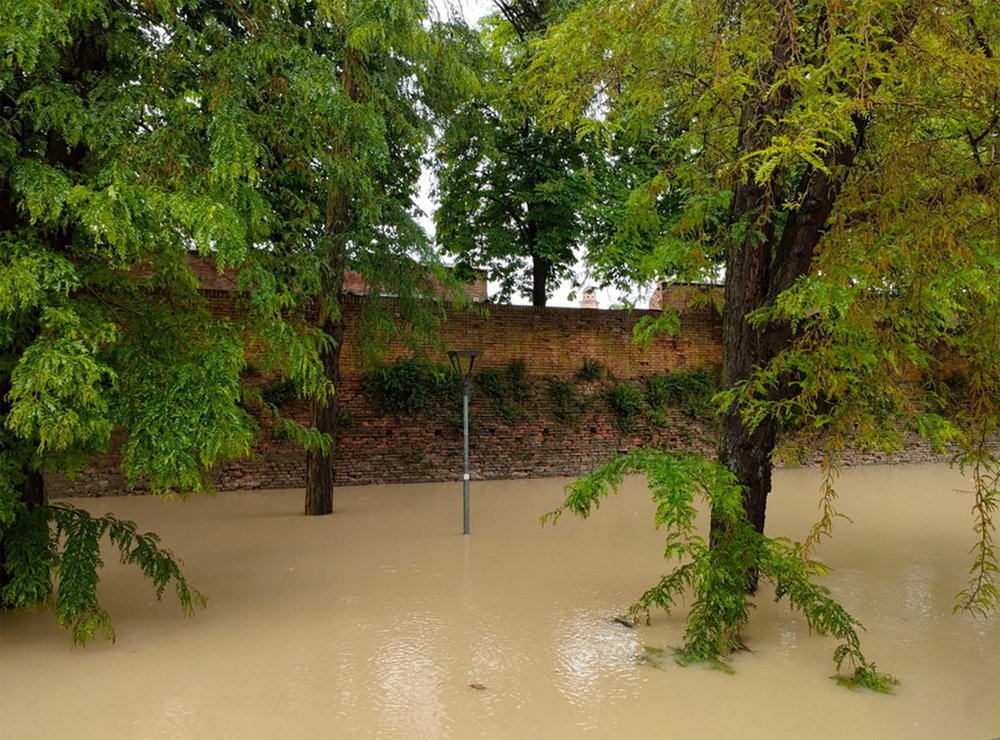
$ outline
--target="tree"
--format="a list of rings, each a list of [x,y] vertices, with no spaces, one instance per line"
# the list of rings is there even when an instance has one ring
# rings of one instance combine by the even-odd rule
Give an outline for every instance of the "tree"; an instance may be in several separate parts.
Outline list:
[[[658,197],[676,196],[682,212],[655,253],[668,270],[710,276],[724,268],[724,360],[719,461],[739,486],[743,508],[753,530],[762,536],[773,460],[781,427],[804,427],[824,434],[831,466],[845,444],[898,450],[905,429],[915,429],[939,446],[952,441],[962,449],[957,460],[972,471],[978,543],[969,587],[959,595],[961,607],[983,610],[995,607],[997,563],[992,543],[998,464],[995,436],[1000,426],[1000,356],[997,241],[1000,197],[1000,70],[992,46],[1000,28],[988,3],[966,0],[937,3],[887,0],[693,3],[682,0],[648,0],[638,3],[601,3],[582,8],[549,34],[536,63],[536,88],[548,94],[551,117],[564,123],[599,109],[581,125],[585,129],[652,129],[668,119],[674,139],[665,145]],[[967,367],[968,397],[962,412],[950,419],[940,415],[944,356],[960,357]],[[831,529],[835,489],[825,486],[822,518],[801,548],[802,558]],[[747,550],[741,582],[751,587],[770,566],[763,551]],[[713,544],[721,551],[737,532],[713,499]],[[726,618],[731,632],[738,633],[739,617]]]
[[[266,370],[290,378],[313,403],[313,428],[276,418],[310,453],[309,513],[329,512],[332,490],[331,448],[335,443],[337,369],[343,325],[338,301],[345,268],[360,270],[375,293],[397,293],[404,320],[428,331],[437,319],[422,301],[434,267],[418,264],[428,241],[413,219],[412,197],[427,131],[463,68],[449,52],[459,25],[427,24],[422,3],[196,2],[70,4],[20,0],[2,5],[0,24],[6,52],[0,63],[0,212],[3,274],[0,278],[0,505],[5,603],[28,608],[48,603],[57,575],[56,616],[82,643],[99,629],[113,634],[95,595],[103,534],[154,580],[158,593],[173,579],[186,611],[202,601],[155,538],[111,517],[96,519],[45,500],[44,471],[79,471],[120,433],[125,471],[133,484],[142,475],[157,493],[209,491],[212,466],[249,454],[258,430],[249,409],[262,407],[260,395],[241,383],[248,356]],[[238,319],[213,317],[188,265],[196,258],[238,269],[238,295],[247,312]],[[399,329],[374,300],[367,316],[366,350]],[[319,315],[319,326],[310,325],[309,310]]]
[[[321,17],[303,52],[315,59],[322,75],[313,81],[323,105],[312,109],[288,98],[310,140],[293,156],[308,164],[309,182],[296,182],[290,187],[310,213],[322,214],[321,222],[306,220],[315,230],[294,241],[292,249],[305,247],[319,280],[311,297],[325,341],[321,356],[327,381],[334,390],[339,384],[340,352],[345,331],[341,303],[344,273],[348,268],[361,273],[372,295],[365,320],[378,330],[366,334],[367,349],[372,350],[391,333],[399,334],[399,326],[378,308],[380,293],[396,295],[403,323],[416,331],[404,336],[429,337],[437,327],[437,319],[426,300],[435,294],[430,278],[454,287],[454,280],[444,272],[416,218],[418,212],[413,202],[424,154],[437,116],[446,109],[468,78],[455,43],[464,31],[463,23],[429,23],[426,2],[407,0],[393,3],[358,1],[340,5]],[[339,396],[335,390],[332,394],[316,394],[311,401],[311,428],[329,440],[329,445],[308,450],[305,513],[311,515],[331,514]]]
[[[580,2],[495,2],[500,12],[483,20],[477,48],[482,88],[450,117],[435,152],[440,206],[435,215],[440,249],[458,258],[460,271],[485,265],[502,301],[518,293],[543,307],[557,285],[569,282],[577,288],[581,279],[576,273],[583,264],[588,284],[626,288],[645,272],[643,265],[676,209],[672,200],[636,197],[637,192],[660,177],[658,161],[665,123],[652,132],[636,128],[627,136],[609,130],[583,135],[565,128],[551,128],[540,121],[543,111],[536,96],[526,90],[536,41]]]
[[[435,215],[437,239],[444,252],[457,256],[462,271],[484,266],[500,287],[500,298],[506,300],[516,293],[531,299],[533,306],[544,306],[558,284],[573,279],[578,249],[586,239],[587,213],[595,201],[594,172],[590,158],[599,151],[567,130],[548,130],[538,125],[536,108],[521,90],[531,58],[531,46],[560,10],[545,2],[499,3],[502,13],[483,20],[478,59],[482,82],[480,91],[449,118],[435,153],[440,205]]]
[[[241,405],[240,377],[246,341],[235,324],[211,319],[185,263],[192,247],[217,256],[222,264],[239,261],[259,234],[266,212],[225,143],[235,124],[221,112],[208,121],[196,81],[201,59],[187,55],[196,25],[207,20],[187,6],[155,15],[112,3],[11,2],[0,13],[5,52],[0,64],[0,261],[0,509],[3,603],[30,608],[50,602],[55,572],[60,582],[54,601],[57,619],[82,643],[99,629],[111,637],[110,619],[96,599],[100,536],[107,534],[126,562],[135,562],[154,580],[158,596],[172,580],[185,612],[202,602],[153,535],[139,535],[133,524],[106,517],[96,520],[68,506],[47,504],[42,473],[48,469],[80,470],[94,453],[106,448],[116,427],[124,429],[123,458],[131,481],[144,474],[155,491],[196,490],[207,488],[209,466],[249,452],[255,425]]]

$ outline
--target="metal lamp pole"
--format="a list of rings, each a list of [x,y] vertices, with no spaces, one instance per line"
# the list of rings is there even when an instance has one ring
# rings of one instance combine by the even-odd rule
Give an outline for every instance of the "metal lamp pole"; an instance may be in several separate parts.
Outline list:
[[[469,485],[470,481],[469,458],[469,403],[473,366],[476,358],[482,355],[482,351],[472,350],[462,350],[448,352],[452,366],[461,377],[463,388],[463,430],[464,434],[463,453],[464,470],[463,479],[463,534],[468,535],[470,531],[470,508]],[[465,360],[468,360],[467,368],[464,364]]]

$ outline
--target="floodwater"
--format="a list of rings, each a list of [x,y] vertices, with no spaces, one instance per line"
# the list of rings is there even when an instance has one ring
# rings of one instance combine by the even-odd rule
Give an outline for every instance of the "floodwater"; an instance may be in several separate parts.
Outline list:
[[[184,562],[190,582],[209,596],[209,608],[186,621],[173,601],[156,602],[148,584],[108,553],[101,594],[113,617],[119,640],[75,650],[49,614],[3,614],[0,624],[0,738],[46,738],[972,738],[983,740],[1000,735],[1000,621],[951,614],[954,594],[965,585],[972,541],[971,496],[954,492],[963,480],[944,465],[848,469],[840,479],[840,509],[855,521],[841,521],[818,555],[833,568],[826,582],[867,628],[862,644],[869,658],[902,680],[895,696],[849,691],[831,681],[834,640],[810,635],[801,617],[761,593],[745,639],[752,651],[734,657],[735,675],[665,660],[658,668],[640,660],[646,646],[665,649],[682,641],[683,615],[654,614],[652,624],[631,630],[611,621],[664,572],[662,536],[652,526],[652,506],[640,479],[632,479],[585,522],[566,516],[555,526],[539,527],[539,515],[560,503],[565,479],[472,483],[472,535],[462,537],[461,483],[339,488],[333,517],[303,518],[301,491],[236,492],[184,502],[144,497],[73,501],[97,514],[112,511],[158,533]],[[769,508],[769,534],[801,539],[817,514],[817,471],[778,471]]]

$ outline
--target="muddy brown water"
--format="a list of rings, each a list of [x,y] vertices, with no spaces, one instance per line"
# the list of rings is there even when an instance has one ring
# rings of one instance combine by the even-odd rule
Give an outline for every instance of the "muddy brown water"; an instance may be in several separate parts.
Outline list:
[[[648,647],[667,648],[683,636],[683,615],[654,614],[652,625],[631,630],[610,621],[664,572],[662,536],[652,528],[652,505],[641,480],[633,479],[586,522],[566,517],[554,527],[539,527],[539,515],[559,504],[566,480],[475,482],[472,487],[472,535],[461,536],[461,483],[338,489],[334,517],[303,518],[301,491],[236,492],[184,502],[145,497],[72,501],[97,514],[112,511],[162,535],[164,543],[183,559],[190,582],[209,596],[209,608],[188,621],[170,599],[158,604],[147,584],[109,555],[100,590],[117,628],[118,640],[73,650],[49,614],[4,614],[0,620],[0,738],[43,738],[978,738],[1000,736],[1000,621],[951,614],[954,595],[964,584],[972,546],[970,496],[954,492],[963,480],[944,465],[848,469],[839,481],[841,509],[855,521],[842,522],[818,555],[833,568],[826,582],[867,628],[862,642],[869,657],[902,680],[895,696],[849,691],[831,681],[833,640],[810,635],[802,618],[760,593],[746,639],[752,651],[734,657],[735,676],[702,667],[650,666],[637,659]],[[769,508],[769,534],[801,539],[817,514],[817,471],[779,471]]]

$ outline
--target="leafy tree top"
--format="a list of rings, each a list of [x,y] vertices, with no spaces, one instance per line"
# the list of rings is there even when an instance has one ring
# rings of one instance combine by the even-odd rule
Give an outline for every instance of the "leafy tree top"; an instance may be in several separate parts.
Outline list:
[[[723,272],[726,285],[726,362],[723,399],[741,444],[775,423],[794,424],[825,433],[832,459],[848,443],[890,450],[902,444],[901,429],[914,427],[940,444],[951,440],[963,448],[960,460],[976,471],[977,530],[983,553],[989,550],[997,457],[989,438],[1000,430],[1000,314],[997,236],[1000,231],[1000,66],[994,48],[1000,26],[991,4],[983,1],[811,0],[807,3],[645,0],[583,4],[538,43],[530,91],[547,99],[547,120],[591,134],[630,139],[660,132],[660,175],[632,193],[635,201],[674,201],[675,215],[644,269],[686,281],[709,281]],[[968,370],[969,406],[954,420],[937,415],[941,400],[942,354],[961,357]],[[996,602],[996,591],[973,586],[969,602]],[[992,556],[978,559],[973,582],[997,566]],[[767,459],[767,443],[757,451]]]

